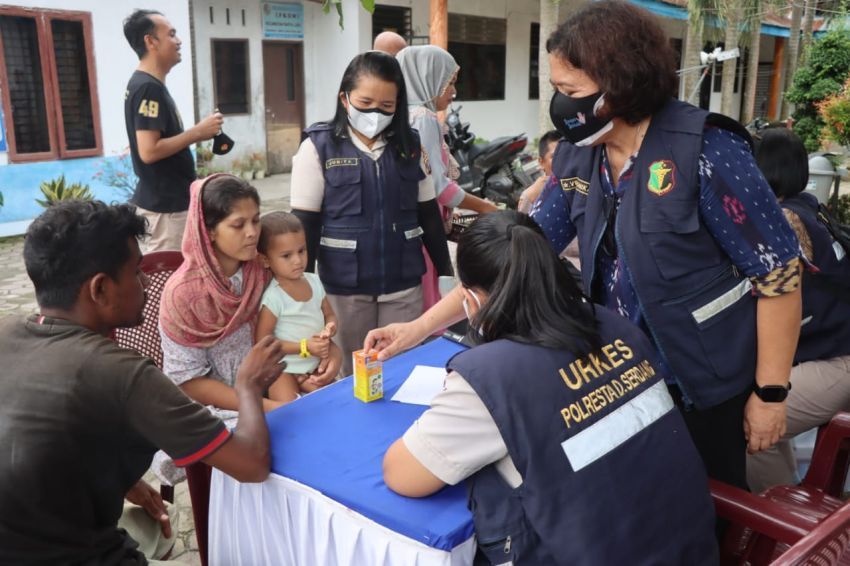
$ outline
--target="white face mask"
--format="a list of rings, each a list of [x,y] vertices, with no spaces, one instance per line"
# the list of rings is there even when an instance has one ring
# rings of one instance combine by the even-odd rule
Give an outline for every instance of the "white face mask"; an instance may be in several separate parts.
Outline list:
[[[465,295],[462,302],[462,306],[466,316],[467,320],[471,320],[468,304],[466,296]],[[479,310],[480,310],[481,306],[480,301],[474,291],[468,289],[469,294],[471,294]]]
[[[348,119],[351,126],[365,136],[370,139],[375,137],[388,127],[392,121],[394,114],[385,112],[377,108],[362,110],[357,109],[346,95],[348,102]]]

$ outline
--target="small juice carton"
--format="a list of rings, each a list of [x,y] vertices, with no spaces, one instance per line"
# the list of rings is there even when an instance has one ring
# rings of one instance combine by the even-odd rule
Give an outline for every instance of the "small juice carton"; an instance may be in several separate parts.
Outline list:
[[[383,385],[382,362],[378,360],[376,352],[367,352],[363,350],[352,352],[354,370],[353,381],[354,396],[358,399],[364,402],[370,402],[379,399],[383,397]]]

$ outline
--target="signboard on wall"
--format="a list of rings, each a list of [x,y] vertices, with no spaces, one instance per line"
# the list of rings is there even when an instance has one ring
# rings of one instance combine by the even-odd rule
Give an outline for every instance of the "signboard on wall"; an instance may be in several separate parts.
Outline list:
[[[8,152],[7,145],[5,125],[5,120],[4,113],[2,107],[0,107],[0,152]]]
[[[304,12],[303,5],[297,4],[270,2],[264,2],[262,8],[262,26],[264,39],[304,40]]]

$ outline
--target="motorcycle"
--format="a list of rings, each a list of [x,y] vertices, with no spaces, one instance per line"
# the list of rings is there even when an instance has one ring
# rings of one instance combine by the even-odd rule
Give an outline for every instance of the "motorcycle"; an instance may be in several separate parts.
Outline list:
[[[522,191],[533,183],[542,173],[536,159],[524,150],[528,142],[525,134],[501,137],[487,143],[475,143],[476,136],[469,131],[470,124],[461,122],[459,113],[463,106],[458,106],[451,109],[446,121],[448,129],[446,137],[447,144],[460,169],[460,175],[457,181],[461,188],[465,191],[498,204],[515,209]]]

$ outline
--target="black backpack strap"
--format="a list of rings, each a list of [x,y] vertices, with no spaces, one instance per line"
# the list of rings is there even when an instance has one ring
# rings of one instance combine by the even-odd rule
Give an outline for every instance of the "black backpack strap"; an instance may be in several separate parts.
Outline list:
[[[706,125],[722,128],[735,134],[742,138],[748,145],[751,152],[753,152],[754,146],[752,137],[745,127],[735,120],[725,115],[716,113],[709,113],[706,119]]]
[[[833,239],[841,245],[846,254],[850,254],[850,227],[843,225],[834,218],[828,209],[824,204],[819,203],[817,214],[818,220],[826,227]]]

